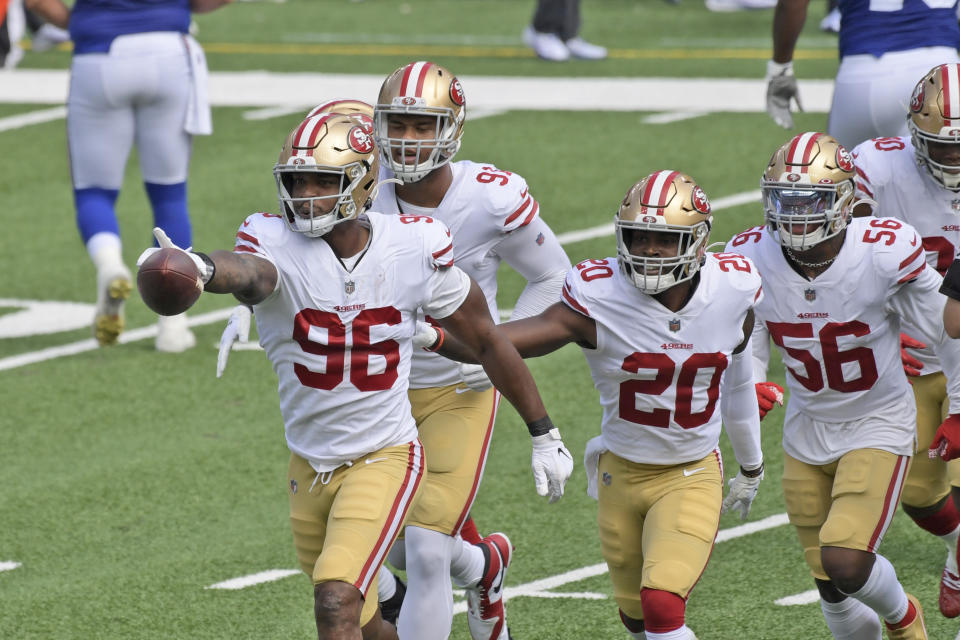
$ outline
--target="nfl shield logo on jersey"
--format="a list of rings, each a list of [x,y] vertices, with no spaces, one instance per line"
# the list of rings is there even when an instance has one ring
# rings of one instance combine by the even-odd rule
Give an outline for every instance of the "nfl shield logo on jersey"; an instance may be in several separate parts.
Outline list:
[[[344,284],[344,289],[346,294],[353,294],[355,290],[355,283],[351,280],[347,280]]]
[[[675,332],[679,331],[681,327],[681,323],[679,319],[671,319],[668,324],[669,331]]]
[[[955,199],[951,201],[951,206],[954,212],[960,212],[960,199]]]
[[[814,301],[816,298],[816,292],[814,288],[809,288],[804,290],[804,296],[807,301]]]
[[[298,485],[295,479],[291,479],[290,482],[290,488],[292,493],[295,494],[297,493]]]

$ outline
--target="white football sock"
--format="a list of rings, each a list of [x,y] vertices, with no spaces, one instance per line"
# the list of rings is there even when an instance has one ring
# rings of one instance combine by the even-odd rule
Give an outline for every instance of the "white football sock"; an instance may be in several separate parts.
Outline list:
[[[397,632],[400,638],[422,640],[447,640],[451,632],[453,611],[453,596],[450,578],[450,561],[454,538],[438,532],[408,525],[405,532],[405,543],[407,559],[407,589],[397,623]]]
[[[852,597],[849,597],[838,603],[832,603],[821,599],[821,608],[828,627],[836,640],[881,640],[882,629],[879,618],[876,612],[862,602]]]
[[[484,558],[483,553],[479,547],[467,542],[458,536],[454,540],[451,558],[450,576],[458,587],[469,587],[477,584],[483,576],[484,564]]]
[[[684,624],[677,629],[663,633],[655,633],[649,630],[645,631],[646,640],[697,640],[691,629]]]
[[[958,537],[960,537],[960,525],[951,532],[943,536],[939,536],[944,542],[947,548],[948,552],[946,563],[946,567],[952,574],[957,575],[960,571],[958,571],[957,558],[956,554],[958,541]]]
[[[87,241],[86,246],[88,253],[98,272],[108,269],[112,271],[117,271],[124,266],[122,255],[122,244],[119,236],[110,232],[100,232],[95,234]]]
[[[895,570],[891,563],[880,554],[875,554],[875,560],[871,573],[866,582],[857,592],[846,594],[862,602],[879,614],[884,620],[893,624],[901,621],[908,611],[909,604],[904,589],[898,581]]]
[[[383,602],[392,597],[396,591],[396,581],[392,573],[386,566],[381,565],[378,574],[378,601]]]

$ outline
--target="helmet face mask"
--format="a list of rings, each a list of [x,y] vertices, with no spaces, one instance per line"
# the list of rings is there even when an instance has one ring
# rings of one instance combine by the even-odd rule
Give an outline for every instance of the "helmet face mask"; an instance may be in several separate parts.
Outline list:
[[[830,136],[812,131],[796,136],[778,149],[773,155],[761,181],[765,219],[769,231],[781,246],[798,251],[805,251],[841,233],[850,219],[854,202],[854,181],[855,169],[849,152]]]
[[[695,276],[704,261],[712,221],[709,202],[702,190],[689,176],[673,171],[658,171],[646,177],[631,187],[614,219],[617,242],[618,262],[624,276],[641,291],[651,295],[660,293]]]
[[[960,64],[950,63],[934,67],[918,82],[911,97],[908,124],[918,163],[926,168],[935,181],[948,190],[960,192],[960,94]]]
[[[291,230],[312,237],[323,236],[341,222],[355,218],[369,206],[379,169],[378,153],[368,126],[349,116],[337,114],[321,114],[306,119],[289,135],[274,170],[282,214]],[[299,177],[306,183],[306,194],[298,189],[296,183]]]
[[[398,69],[384,81],[374,112],[374,132],[385,161],[399,179],[405,183],[417,182],[434,170],[450,162],[460,148],[465,112],[465,101],[459,81],[446,69],[430,62],[414,62]],[[431,120],[432,127],[423,126],[426,118]]]

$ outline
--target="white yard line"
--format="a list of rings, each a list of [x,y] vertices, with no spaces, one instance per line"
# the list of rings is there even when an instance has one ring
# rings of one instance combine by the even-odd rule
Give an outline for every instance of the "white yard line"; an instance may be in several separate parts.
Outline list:
[[[6,571],[10,571],[18,568],[22,566],[22,564],[18,562],[8,561],[0,561],[0,572]]]
[[[552,589],[608,573],[607,563],[598,563],[520,585],[505,588],[503,596],[504,600],[519,597],[592,599],[606,599],[606,594],[585,591],[569,592],[552,591]],[[787,514],[781,513],[753,522],[719,531],[716,539],[717,543],[724,542],[781,526],[788,523]],[[211,585],[205,589],[240,589],[281,579],[301,572],[297,570],[276,569],[238,577]],[[461,601],[454,604],[453,614],[465,613],[467,609],[467,601]],[[463,592],[457,589],[456,595],[462,596]]]
[[[774,601],[774,604],[781,606],[788,606],[807,605],[819,601],[820,597],[818,589],[811,590],[778,599]]]
[[[289,570],[275,569],[224,581],[205,587],[205,589],[239,590],[253,585],[258,584],[275,581],[297,574],[302,573],[300,570]]]
[[[66,114],[66,107],[61,106],[47,109],[37,110],[11,116],[0,118],[0,132],[15,129],[34,124],[38,124],[60,119],[65,118]]]
[[[666,112],[653,114],[642,119],[642,122],[646,124],[666,124],[701,117],[706,115],[710,112],[702,111],[668,111]]]

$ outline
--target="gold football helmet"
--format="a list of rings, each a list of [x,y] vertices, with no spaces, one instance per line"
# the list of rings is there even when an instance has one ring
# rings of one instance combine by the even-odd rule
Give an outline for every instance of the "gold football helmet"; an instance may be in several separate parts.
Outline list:
[[[372,129],[374,111],[373,106],[363,101],[352,99],[334,99],[321,104],[313,108],[307,115],[305,119],[321,114],[328,113],[336,113],[350,116],[360,121],[365,123]]]
[[[917,83],[910,100],[908,123],[918,163],[926,168],[937,182],[949,190],[960,191],[960,165],[950,165],[935,161],[931,155],[930,143],[953,145],[960,145],[960,66],[955,62],[934,67]]]
[[[387,77],[381,88],[375,109],[375,135],[382,154],[396,176],[405,183],[419,181],[435,169],[451,161],[460,147],[465,114],[465,99],[460,82],[446,69],[431,62],[419,61],[402,66]],[[410,115],[431,116],[437,120],[433,137],[424,139],[390,138],[388,130],[388,118],[397,115]],[[430,151],[427,159],[421,160],[421,150]]]
[[[291,229],[311,237],[325,236],[338,222],[355,218],[370,206],[379,168],[379,157],[375,142],[368,128],[350,116],[339,114],[320,114],[303,120],[287,137],[274,170],[281,210]],[[331,174],[339,177],[340,185],[339,192],[330,196],[298,198],[292,197],[294,176],[303,172]],[[330,213],[320,213],[319,201],[336,198],[336,202]],[[309,202],[305,215],[303,202]]]
[[[618,250],[618,260],[621,270],[630,282],[647,294],[659,293],[679,283],[693,278],[703,263],[712,222],[711,207],[705,193],[689,176],[676,171],[662,170],[649,175],[632,186],[627,193],[614,219]],[[658,256],[635,254],[631,252],[632,235],[636,230],[676,234],[677,250],[674,256]]]
[[[840,233],[846,226],[851,216],[854,202],[854,184],[855,168],[850,153],[833,137],[823,133],[807,132],[796,136],[775,151],[761,180],[766,223],[773,237],[783,246],[800,251],[808,249]]]

